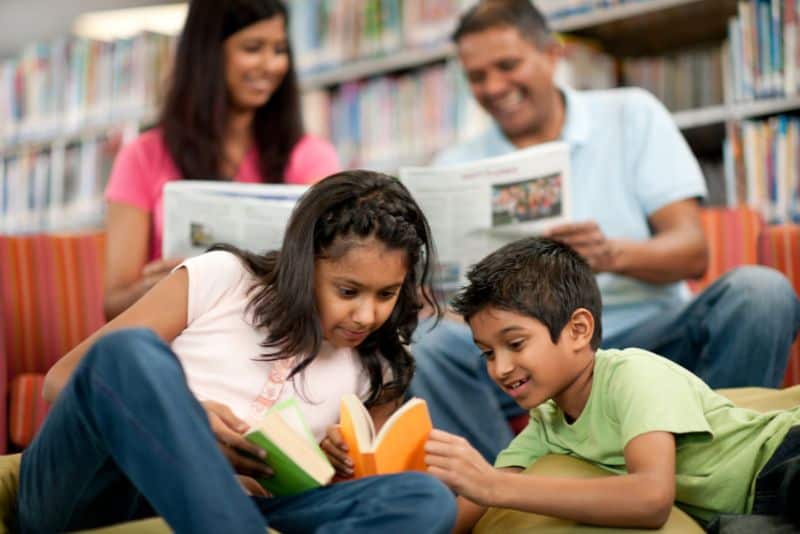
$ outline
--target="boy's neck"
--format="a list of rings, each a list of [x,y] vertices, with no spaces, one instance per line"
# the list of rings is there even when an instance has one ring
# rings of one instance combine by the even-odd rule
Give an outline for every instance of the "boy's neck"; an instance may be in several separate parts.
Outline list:
[[[557,406],[564,412],[570,424],[578,419],[588,402],[592,387],[594,364],[595,360],[593,350],[586,358],[581,358],[582,366],[578,367],[578,371],[570,384],[556,396],[553,399]]]

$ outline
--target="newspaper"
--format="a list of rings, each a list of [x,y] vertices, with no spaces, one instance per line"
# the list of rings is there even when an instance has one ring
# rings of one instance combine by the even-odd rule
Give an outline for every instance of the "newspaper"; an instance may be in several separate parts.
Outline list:
[[[212,244],[225,243],[258,253],[280,248],[289,217],[299,197],[307,190],[308,186],[271,184],[253,184],[230,182],[181,180],[168,182],[164,190],[164,231],[162,247],[163,258],[187,257],[201,254]]]
[[[467,164],[441,167],[409,167],[400,169],[400,178],[420,205],[431,227],[438,257],[434,273],[434,285],[447,296],[463,285],[467,269],[486,255],[503,245],[525,236],[539,233],[552,226],[570,220],[569,149],[565,142],[552,142],[517,151],[508,155],[485,159]]]

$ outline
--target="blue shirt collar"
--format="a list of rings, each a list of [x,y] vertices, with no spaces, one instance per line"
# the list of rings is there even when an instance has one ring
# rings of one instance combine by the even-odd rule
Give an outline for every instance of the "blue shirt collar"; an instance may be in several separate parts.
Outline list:
[[[587,104],[580,92],[564,86],[560,86],[559,89],[564,97],[565,105],[565,119],[560,138],[565,141],[571,146],[575,146],[584,144],[588,141],[590,136],[591,118]]]
[[[559,91],[563,94],[565,105],[565,119],[560,138],[571,146],[584,145],[590,138],[591,119],[587,103],[579,91],[563,86],[558,86]],[[491,124],[492,135],[505,152],[512,152],[517,149],[504,134],[497,123],[492,119]]]

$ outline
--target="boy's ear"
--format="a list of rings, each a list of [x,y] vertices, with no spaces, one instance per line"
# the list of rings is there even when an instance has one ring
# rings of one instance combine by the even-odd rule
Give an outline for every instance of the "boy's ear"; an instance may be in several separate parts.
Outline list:
[[[567,325],[569,338],[579,346],[575,348],[582,348],[583,345],[590,345],[593,335],[595,327],[595,323],[593,315],[586,308],[578,308],[573,313]]]

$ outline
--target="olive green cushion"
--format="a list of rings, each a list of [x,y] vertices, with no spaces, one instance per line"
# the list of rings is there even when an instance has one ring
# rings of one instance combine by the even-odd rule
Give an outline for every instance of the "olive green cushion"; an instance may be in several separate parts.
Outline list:
[[[536,531],[543,533],[594,532],[615,530],[577,525],[574,522],[514,511],[490,509],[476,527],[476,533],[507,533]],[[763,411],[789,408],[800,404],[800,385],[783,390],[775,390],[760,388],[742,388],[718,391],[740,405]],[[20,454],[0,456],[0,534],[9,533],[14,517],[18,480]],[[538,461],[526,471],[537,475],[587,477],[607,475],[604,471],[579,460],[563,456],[547,456]],[[96,534],[161,534],[171,532],[162,519],[155,518],[87,531]],[[688,516],[674,507],[672,513],[662,532],[679,532],[689,534],[703,531]]]
[[[498,533],[509,534],[527,532],[550,534],[615,532],[620,530],[578,524],[572,521],[510,510],[490,508],[476,526],[474,532],[478,534],[493,534]],[[800,385],[782,390],[777,390],[762,388],[739,388],[717,390],[738,405],[761,411],[767,411],[785,409],[800,405]],[[555,476],[585,478],[608,476],[608,472],[580,460],[562,455],[550,455],[539,459],[524,472],[540,476]],[[668,521],[658,532],[690,534],[704,532],[702,528],[680,509],[673,507]],[[651,530],[625,529],[625,532],[654,532]]]

